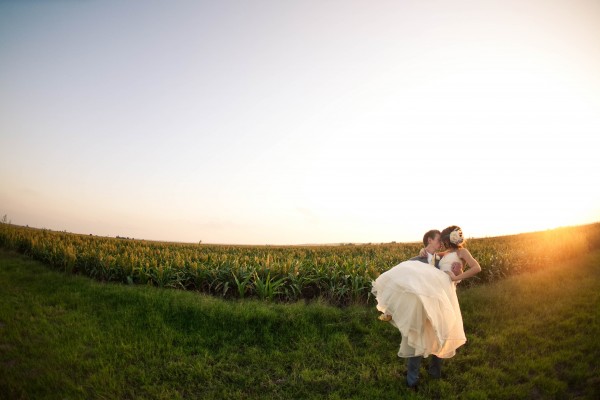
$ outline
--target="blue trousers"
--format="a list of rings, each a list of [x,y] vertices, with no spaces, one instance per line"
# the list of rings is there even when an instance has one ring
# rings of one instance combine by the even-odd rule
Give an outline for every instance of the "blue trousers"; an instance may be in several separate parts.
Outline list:
[[[408,358],[408,363],[407,382],[408,386],[416,386],[418,382],[419,378],[419,373],[420,367],[423,357],[419,356]],[[428,371],[431,376],[435,378],[441,378],[441,373],[442,359],[432,354]]]

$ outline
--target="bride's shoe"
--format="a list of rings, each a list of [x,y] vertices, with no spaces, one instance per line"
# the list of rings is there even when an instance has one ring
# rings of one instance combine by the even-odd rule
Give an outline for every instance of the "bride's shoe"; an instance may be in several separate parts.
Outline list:
[[[392,320],[392,316],[388,314],[383,314],[379,316],[378,319],[384,322],[388,322]]]

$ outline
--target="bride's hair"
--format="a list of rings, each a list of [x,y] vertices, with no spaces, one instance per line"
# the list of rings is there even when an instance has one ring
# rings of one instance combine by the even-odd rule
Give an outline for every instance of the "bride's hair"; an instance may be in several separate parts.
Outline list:
[[[462,229],[459,227],[454,225],[444,229],[441,233],[441,239],[444,246],[448,249],[452,248],[453,249],[458,249],[464,247],[466,243],[466,241],[463,236]]]

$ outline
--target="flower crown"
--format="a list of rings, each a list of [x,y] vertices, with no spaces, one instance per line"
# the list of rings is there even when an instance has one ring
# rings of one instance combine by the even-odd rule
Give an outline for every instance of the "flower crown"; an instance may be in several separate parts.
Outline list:
[[[456,245],[460,245],[464,241],[462,229],[460,228],[456,228],[455,230],[451,232],[449,236],[450,242]]]

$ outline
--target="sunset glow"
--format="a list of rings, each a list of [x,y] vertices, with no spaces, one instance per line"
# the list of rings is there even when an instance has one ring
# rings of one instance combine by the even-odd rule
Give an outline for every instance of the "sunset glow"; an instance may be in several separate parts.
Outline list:
[[[460,224],[467,237],[495,236],[600,221],[599,150],[600,146],[600,4],[596,1],[512,1],[435,3],[416,1],[189,2],[185,1],[136,3],[111,1],[63,2],[0,2],[0,147],[0,216],[6,214],[16,224],[101,235],[188,242],[270,244],[418,241],[426,230]]]

